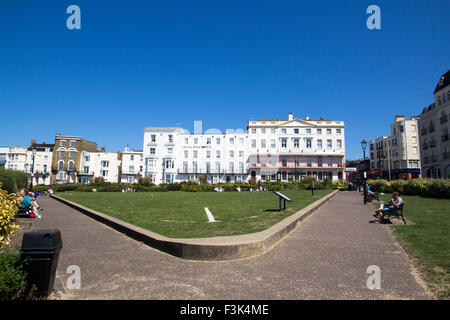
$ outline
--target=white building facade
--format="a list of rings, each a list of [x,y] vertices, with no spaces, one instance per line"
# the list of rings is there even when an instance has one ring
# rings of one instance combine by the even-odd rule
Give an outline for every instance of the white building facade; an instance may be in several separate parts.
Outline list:
[[[149,177],[155,184],[177,182],[189,180],[198,181],[201,175],[206,177],[209,183],[228,182],[242,182],[254,179],[262,181],[290,181],[299,180],[305,176],[312,176],[319,180],[329,178],[334,181],[345,178],[345,144],[344,123],[339,121],[295,119],[291,113],[287,120],[270,120],[248,121],[246,130],[228,130],[224,133],[214,130],[192,134],[179,127],[165,128],[147,127],[144,131],[143,156],[144,160],[144,176]]]
[[[121,174],[120,183],[137,183],[139,178],[143,176],[143,154],[142,150],[133,150],[135,149],[130,150],[128,144],[122,153],[121,151],[121,169],[120,176]]]
[[[90,184],[95,177],[102,177],[106,182],[117,183],[119,182],[119,173],[121,165],[121,161],[117,152],[94,152],[82,151],[81,156],[80,168],[80,172],[78,175],[79,182],[86,184]]]
[[[424,178],[450,178],[450,136],[449,132],[450,98],[450,70],[441,76],[434,91],[434,103],[423,109],[419,122],[420,138],[420,150],[422,161],[422,170]]]

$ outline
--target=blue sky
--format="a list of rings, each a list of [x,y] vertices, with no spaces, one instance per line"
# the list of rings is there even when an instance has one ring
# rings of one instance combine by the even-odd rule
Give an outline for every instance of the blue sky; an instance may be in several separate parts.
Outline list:
[[[136,149],[142,149],[143,129],[147,126],[181,126],[193,132],[193,120],[203,120],[203,128],[245,128],[247,119],[284,118],[292,111],[296,117],[326,118],[346,121],[347,158],[352,159],[361,154],[360,142],[389,134],[389,127],[396,114],[408,116],[419,115],[424,107],[433,102],[433,91],[439,76],[450,68],[450,25],[448,17],[450,6],[449,0],[415,1],[410,0],[372,1],[342,0],[336,1],[186,1],[23,1],[1,0],[0,5],[0,146],[27,145],[31,139],[51,143],[56,133],[82,136],[111,151],[120,151],[127,144]],[[81,30],[69,30],[66,26],[66,7],[76,3],[81,9]],[[381,8],[381,30],[368,30],[366,8],[374,3]]]

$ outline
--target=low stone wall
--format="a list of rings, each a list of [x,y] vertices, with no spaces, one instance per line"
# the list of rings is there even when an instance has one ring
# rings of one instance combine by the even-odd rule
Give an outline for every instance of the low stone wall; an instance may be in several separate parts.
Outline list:
[[[139,227],[91,209],[57,196],[53,194],[52,198],[57,200],[104,224],[126,235],[151,247],[183,259],[210,261],[220,261],[246,258],[262,254],[269,250],[324,204],[339,191],[336,190],[265,230],[260,232],[245,235],[204,238],[170,238]]]

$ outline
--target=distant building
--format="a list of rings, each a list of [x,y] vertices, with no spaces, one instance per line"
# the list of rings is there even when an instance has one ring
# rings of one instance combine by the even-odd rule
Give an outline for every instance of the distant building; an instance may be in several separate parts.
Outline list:
[[[90,184],[95,177],[102,177],[105,182],[118,183],[119,181],[119,172],[121,164],[121,160],[119,158],[119,153],[115,152],[106,152],[103,147],[100,151],[96,151],[92,152],[88,151],[81,151],[80,170],[78,177],[77,182],[85,184]]]
[[[120,153],[121,161],[121,169],[120,176],[121,174],[120,182],[125,183],[137,183],[139,178],[144,175],[143,168],[143,151],[139,150],[129,149],[128,144],[122,153]]]
[[[32,140],[26,152],[27,158],[25,166],[25,171],[31,174],[29,175],[33,180],[33,185],[50,185],[51,181],[51,169],[53,156],[54,144],[47,144],[43,142],[39,144],[34,140]],[[33,150],[36,150],[34,155]]]
[[[391,124],[391,135],[381,137],[377,139],[369,141],[370,163],[370,168],[369,175],[387,179],[407,179],[418,178],[421,176],[420,169],[420,154],[419,150],[418,117],[408,118],[396,115],[394,123]]]
[[[419,122],[420,136],[421,143],[420,150],[422,161],[422,168],[423,176],[429,178],[450,178],[450,153],[449,130],[450,98],[450,69],[445,74],[441,76],[434,91],[434,103],[423,109]]]
[[[345,179],[345,142],[344,125],[343,121],[313,120],[308,117],[297,119],[290,113],[288,119],[247,121],[247,130],[228,130],[224,133],[213,131],[202,132],[198,130],[192,134],[182,128],[174,127],[161,128],[151,127],[145,128],[143,149],[144,165],[144,176],[150,177],[155,184],[190,180],[198,181],[200,175],[205,176],[209,183],[246,181],[253,179],[263,181],[295,181],[307,176],[312,176],[319,180],[327,178],[334,180]]]
[[[55,137],[55,144],[53,152],[52,167],[51,182],[52,184],[73,183],[77,182],[81,179],[77,179],[78,175],[82,175],[81,166],[81,156],[83,151],[93,152],[97,152],[97,144],[81,137],[71,136],[64,136],[57,134]]]

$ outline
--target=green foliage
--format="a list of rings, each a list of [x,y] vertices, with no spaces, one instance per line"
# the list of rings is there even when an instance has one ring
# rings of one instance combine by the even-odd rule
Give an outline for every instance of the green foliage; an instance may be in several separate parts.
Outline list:
[[[150,176],[146,176],[148,177],[139,177],[138,180],[138,184],[142,186],[153,186],[155,185],[152,181]]]
[[[28,185],[28,181],[29,177],[27,173],[20,171],[8,169],[0,168],[0,182],[5,190],[9,193],[14,193],[18,192],[18,190],[22,189],[26,189]]]
[[[103,177],[94,177],[92,183],[94,186],[99,187],[103,186],[105,185],[105,181]]]
[[[26,274],[23,268],[23,262],[18,251],[16,252],[5,251],[5,252],[0,253],[0,300],[14,300],[25,299],[26,283]]]
[[[390,181],[382,180],[368,180],[367,183],[370,187],[370,190],[376,192],[381,192],[385,193],[398,192],[404,195],[419,195],[428,197],[439,198],[450,198],[450,179],[414,179],[410,180],[394,180]]]
[[[19,204],[19,200],[16,194],[8,194],[6,190],[1,190],[1,182],[0,185],[0,251],[7,245],[11,242],[11,237],[20,227],[14,223],[15,215],[18,209]]]

